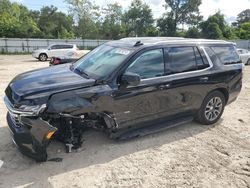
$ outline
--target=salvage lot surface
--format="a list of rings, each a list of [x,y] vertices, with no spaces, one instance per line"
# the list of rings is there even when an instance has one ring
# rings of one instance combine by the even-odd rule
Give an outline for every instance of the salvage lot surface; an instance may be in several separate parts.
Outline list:
[[[13,77],[18,74],[36,68],[47,67],[48,63],[39,62],[33,59],[28,55],[21,55],[5,56],[1,55],[0,61],[0,158],[4,163],[0,170],[0,187],[13,187],[17,186],[26,187],[140,187],[250,187],[250,76],[250,66],[244,68],[244,82],[242,91],[237,101],[227,106],[221,120],[216,125],[210,126],[203,126],[193,122],[182,126],[171,128],[166,131],[140,138],[123,142],[118,142],[108,139],[105,134],[97,132],[91,131],[84,133],[85,142],[82,147],[76,152],[66,154],[62,144],[54,141],[50,145],[48,149],[49,158],[58,157],[64,158],[62,162],[53,162],[37,163],[19,153],[15,146],[12,143],[5,118],[6,109],[3,103],[4,90]]]

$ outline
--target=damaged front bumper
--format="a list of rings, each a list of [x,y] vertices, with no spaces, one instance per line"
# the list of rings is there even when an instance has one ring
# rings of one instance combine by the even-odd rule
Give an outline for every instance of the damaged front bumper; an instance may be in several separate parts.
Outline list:
[[[47,159],[47,153],[46,149],[48,145],[50,139],[57,129],[41,118],[37,116],[35,116],[29,112],[24,112],[23,114],[19,111],[14,109],[9,103],[6,104],[6,105],[9,111],[7,114],[7,120],[9,128],[13,138],[13,141],[15,144],[23,154],[36,160],[37,161],[46,161]],[[5,98],[5,103],[9,101],[6,100]]]

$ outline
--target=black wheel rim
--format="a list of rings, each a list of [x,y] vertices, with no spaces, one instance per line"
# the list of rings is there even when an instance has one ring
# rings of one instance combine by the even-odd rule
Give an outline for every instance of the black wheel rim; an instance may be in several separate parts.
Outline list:
[[[222,110],[223,105],[222,107],[222,101],[220,97],[212,97],[214,98],[210,99],[206,106],[205,111],[205,116],[207,120],[212,121],[216,120],[220,115]]]

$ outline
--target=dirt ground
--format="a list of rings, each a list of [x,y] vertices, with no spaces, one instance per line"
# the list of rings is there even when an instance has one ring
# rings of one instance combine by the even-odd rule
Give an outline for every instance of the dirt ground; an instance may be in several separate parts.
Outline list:
[[[48,148],[48,153],[50,157],[59,157],[63,158],[63,162],[53,162],[37,163],[21,154],[12,143],[11,139],[5,118],[6,110],[2,98],[4,95],[4,90],[13,77],[18,74],[33,69],[48,66],[48,62],[44,63],[32,59],[30,55],[15,55],[11,56],[0,56],[0,160],[4,162],[0,170],[0,187],[77,187],[195,187],[250,187],[250,76],[250,66],[244,68],[244,83],[242,91],[237,101],[227,106],[221,120],[215,126],[203,126],[194,122],[181,126],[172,128],[162,132],[136,139],[123,142],[118,142],[108,139],[105,134],[92,131],[84,133],[85,142],[80,150],[66,155],[63,145],[57,142],[52,142]]]

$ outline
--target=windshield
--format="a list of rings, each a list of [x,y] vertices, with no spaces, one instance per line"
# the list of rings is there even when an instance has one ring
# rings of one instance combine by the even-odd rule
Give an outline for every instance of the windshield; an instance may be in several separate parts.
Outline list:
[[[79,72],[91,77],[92,76],[98,79],[102,78],[108,75],[114,71],[129,55],[131,52],[131,50],[126,49],[118,47],[114,47],[104,44],[96,48],[80,59],[74,63],[74,70],[78,70]]]

